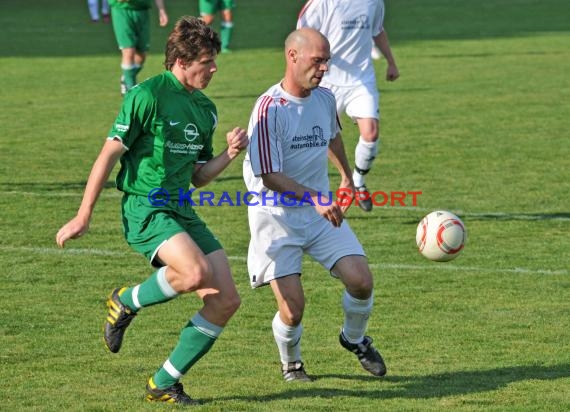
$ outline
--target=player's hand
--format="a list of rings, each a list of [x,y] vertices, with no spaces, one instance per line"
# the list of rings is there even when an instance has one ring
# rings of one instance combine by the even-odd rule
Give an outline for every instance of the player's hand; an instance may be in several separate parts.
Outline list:
[[[227,151],[230,158],[232,159],[239,155],[241,152],[247,148],[249,142],[246,130],[239,127],[235,127],[232,131],[228,132],[226,136],[228,147]]]
[[[75,239],[80,237],[88,231],[89,227],[89,220],[86,220],[78,216],[77,216],[66,224],[57,232],[56,237],[56,242],[60,247],[64,247],[66,241],[70,239]]]
[[[318,213],[326,219],[331,222],[334,227],[340,227],[344,218],[341,208],[337,203],[333,202],[329,205],[323,205],[320,203],[329,203],[329,199],[323,197],[321,202],[317,202],[316,207]]]
[[[159,10],[159,24],[161,27],[165,27],[168,23],[169,19],[167,14],[165,10]]]
[[[396,65],[389,65],[386,72],[386,80],[389,81],[394,81],[398,79],[400,75],[399,71]]]
[[[355,198],[356,189],[355,189],[354,185],[351,181],[348,185],[341,185],[337,191],[337,203],[340,207],[344,216],[352,204]]]

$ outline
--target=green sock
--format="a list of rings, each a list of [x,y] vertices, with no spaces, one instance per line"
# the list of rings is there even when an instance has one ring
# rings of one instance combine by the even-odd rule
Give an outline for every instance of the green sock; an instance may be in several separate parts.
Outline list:
[[[125,66],[121,65],[123,80],[127,90],[131,89],[133,87],[137,84],[136,81],[136,75],[140,69],[141,68],[137,69],[136,66]]]
[[[153,376],[153,380],[158,389],[163,389],[173,385],[178,382],[185,373],[200,359],[207,353],[215,342],[217,338],[222,332],[223,328],[209,322],[197,313],[186,326],[182,331],[177,345],[163,365]]]
[[[142,70],[143,66],[141,65],[135,64],[133,67],[133,68],[135,71],[135,83],[136,81],[136,77],[141,70]]]
[[[136,312],[141,308],[150,306],[164,302],[175,298],[178,294],[170,285],[166,278],[166,267],[162,267],[149,278],[141,284],[128,288],[121,294],[119,298],[122,303],[131,309]]]
[[[221,46],[222,50],[228,50],[229,48],[233,30],[233,23],[231,22],[222,22],[221,25],[220,33],[221,37]]]

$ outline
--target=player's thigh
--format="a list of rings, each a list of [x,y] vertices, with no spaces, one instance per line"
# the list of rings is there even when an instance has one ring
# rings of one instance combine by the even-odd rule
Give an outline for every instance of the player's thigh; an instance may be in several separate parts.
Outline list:
[[[370,270],[367,260],[364,256],[354,255],[349,255],[342,258],[333,266],[332,271],[342,282],[352,296],[361,299],[365,299],[369,297],[373,289],[373,276]]]
[[[170,267],[179,277],[196,276],[207,280],[211,276],[212,270],[210,263],[206,256],[197,243],[192,239],[188,233],[181,232],[174,235],[164,242],[158,249],[156,258],[162,265]]]

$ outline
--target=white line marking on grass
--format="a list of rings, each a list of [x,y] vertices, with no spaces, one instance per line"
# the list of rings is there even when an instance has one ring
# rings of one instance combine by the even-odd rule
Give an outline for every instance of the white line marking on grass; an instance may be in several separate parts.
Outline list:
[[[406,264],[374,263],[369,266],[374,269],[420,270],[443,270],[461,272],[482,272],[514,274],[564,275],[569,275],[569,270],[516,268],[494,268],[484,267],[456,266],[445,263],[434,265],[416,265]],[[123,256],[127,255],[140,256],[139,254],[129,251],[125,252],[102,249],[92,248],[79,249],[77,248],[64,248],[66,249],[57,248],[16,246],[0,246],[0,250],[4,252],[33,253],[48,255],[82,255],[105,256]],[[240,256],[228,256],[228,260],[233,261],[246,262],[246,257]],[[311,263],[317,264],[315,261]]]
[[[381,264],[370,264],[370,268],[389,269],[420,270],[442,270],[462,272],[481,272],[502,273],[525,274],[563,275],[568,275],[570,271],[564,270],[536,269],[520,268],[489,268],[479,267],[459,266],[455,266],[444,263],[426,266],[424,265],[418,265],[379,263]]]
[[[31,196],[46,197],[72,197],[81,199],[83,193],[77,192],[53,192],[49,191],[43,192],[16,191],[8,191],[6,192],[2,192],[3,195]],[[104,191],[99,195],[102,197],[116,197],[118,198],[123,196],[122,192],[116,191]]]

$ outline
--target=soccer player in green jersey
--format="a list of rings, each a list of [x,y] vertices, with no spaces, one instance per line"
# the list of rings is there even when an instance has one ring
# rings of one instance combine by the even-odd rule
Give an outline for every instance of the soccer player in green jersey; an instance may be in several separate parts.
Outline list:
[[[137,84],[136,76],[141,71],[146,58],[146,53],[150,46],[150,18],[151,0],[109,0],[109,5],[111,9],[112,23],[113,29],[117,43],[122,55],[121,62],[121,94],[124,95],[129,90]],[[159,23],[162,28],[168,24],[168,17],[163,0],[154,0],[159,13]]]
[[[230,52],[230,46],[233,30],[233,16],[232,11],[235,6],[234,0],[199,0],[199,13],[201,18],[209,25],[210,25],[214,22],[216,13],[220,10],[222,19],[220,26],[220,33],[222,45],[221,52],[226,53]]]
[[[134,250],[145,255],[157,270],[145,281],[138,285],[113,290],[107,303],[108,309],[104,330],[105,344],[113,354],[120,350],[125,330],[142,308],[168,301],[183,293],[194,292],[202,299],[203,305],[182,330],[177,344],[165,362],[147,382],[146,400],[186,404],[197,403],[184,392],[180,379],[211,347],[241,303],[233,281],[227,257],[218,240],[179,193],[185,193],[190,180],[195,187],[202,187],[219,175],[248,145],[246,131],[237,127],[226,134],[227,147],[217,156],[213,155],[212,140],[217,124],[217,108],[203,93],[217,70],[215,60],[221,47],[218,35],[199,18],[186,16],[177,22],[166,44],[165,72],[141,83],[131,90],[124,99],[120,112],[92,169],[77,215],[61,228],[55,238],[61,248],[67,240],[76,238],[87,232],[95,204],[115,164],[120,160],[121,168],[117,176],[117,188],[125,193],[122,202],[122,217],[126,240]],[[157,189],[172,196],[169,201],[155,202],[152,195]]]

